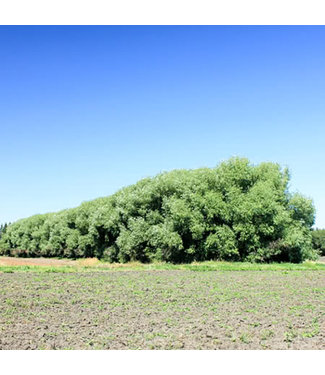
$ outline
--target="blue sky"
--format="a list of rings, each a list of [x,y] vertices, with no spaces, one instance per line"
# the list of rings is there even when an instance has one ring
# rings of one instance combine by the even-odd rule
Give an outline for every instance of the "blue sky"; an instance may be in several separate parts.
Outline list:
[[[310,26],[284,27],[235,26],[171,27],[156,26],[128,27],[69,27],[35,26],[29,27],[1,26],[0,34],[0,222],[11,221],[34,214],[54,211],[79,205],[83,201],[107,195],[142,178],[177,168],[213,167],[221,161],[235,155],[248,157],[252,162],[273,161],[289,167],[292,175],[291,189],[313,198],[317,211],[316,226],[325,227],[325,27]]]

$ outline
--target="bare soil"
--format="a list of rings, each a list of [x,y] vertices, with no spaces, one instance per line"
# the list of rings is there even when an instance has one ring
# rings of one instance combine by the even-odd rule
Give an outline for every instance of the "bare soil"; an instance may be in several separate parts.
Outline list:
[[[77,261],[63,259],[43,258],[23,258],[7,257],[4,256],[0,257],[0,266],[64,266],[75,265]]]
[[[199,272],[180,270],[156,271],[45,273],[0,273],[0,349],[325,349],[325,271],[221,271]]]

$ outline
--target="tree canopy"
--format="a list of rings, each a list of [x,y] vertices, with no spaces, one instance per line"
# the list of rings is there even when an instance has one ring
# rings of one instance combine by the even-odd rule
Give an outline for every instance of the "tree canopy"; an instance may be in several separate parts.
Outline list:
[[[8,225],[7,223],[3,223],[5,224],[1,224],[0,227],[0,240],[1,238],[1,237],[5,232]]]
[[[320,255],[325,256],[325,229],[314,229],[316,230],[312,231],[312,241],[314,249],[318,252],[319,252]]]
[[[146,178],[135,184],[122,189],[110,196],[82,203],[79,207],[58,212],[34,216],[20,220],[8,226],[0,241],[0,254],[20,256],[68,257],[73,258],[94,256],[107,259],[113,262],[124,262],[135,260],[146,262],[160,260],[177,263],[215,259],[226,260],[243,260],[263,262],[280,261],[299,262],[317,257],[317,253],[312,246],[311,227],[314,223],[315,211],[312,201],[299,194],[291,194],[288,189],[289,175],[288,170],[275,163],[264,163],[254,165],[244,158],[232,158],[213,168],[203,168],[192,170],[178,170],[162,173],[152,178]]]

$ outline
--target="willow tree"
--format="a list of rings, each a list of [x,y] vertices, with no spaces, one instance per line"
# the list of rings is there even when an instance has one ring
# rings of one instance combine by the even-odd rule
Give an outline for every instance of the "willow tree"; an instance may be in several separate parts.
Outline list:
[[[312,201],[299,194],[292,194],[288,191],[289,171],[273,163],[262,163],[254,166],[245,158],[232,158],[211,169],[207,168],[192,170],[177,170],[144,179],[135,184],[120,190],[111,196],[84,203],[76,208],[45,215],[38,215],[18,221],[9,226],[1,240],[0,247],[2,254],[22,256],[64,256],[73,258],[97,256],[115,262],[125,262],[133,260],[148,262],[155,260],[174,262],[187,262],[212,259],[229,260],[243,260],[263,262],[280,261],[299,262],[317,257],[317,253],[312,246],[311,228],[314,222],[315,210]]]

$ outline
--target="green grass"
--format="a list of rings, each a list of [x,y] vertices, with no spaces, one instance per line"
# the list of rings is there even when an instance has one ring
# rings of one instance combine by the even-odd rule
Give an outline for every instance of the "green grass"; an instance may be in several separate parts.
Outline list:
[[[277,263],[263,264],[243,262],[205,261],[207,262],[197,262],[189,264],[180,264],[160,263],[142,264],[137,262],[133,262],[125,264],[112,264],[105,262],[99,262],[95,265],[85,266],[79,264],[66,266],[26,266],[0,266],[0,272],[6,273],[19,272],[30,272],[53,273],[88,272],[97,271],[133,271],[160,270],[175,270],[206,271],[262,271],[266,270],[273,271],[281,271],[285,272],[289,271],[312,270],[325,270],[325,264],[313,262],[305,262],[300,264],[286,263]]]

